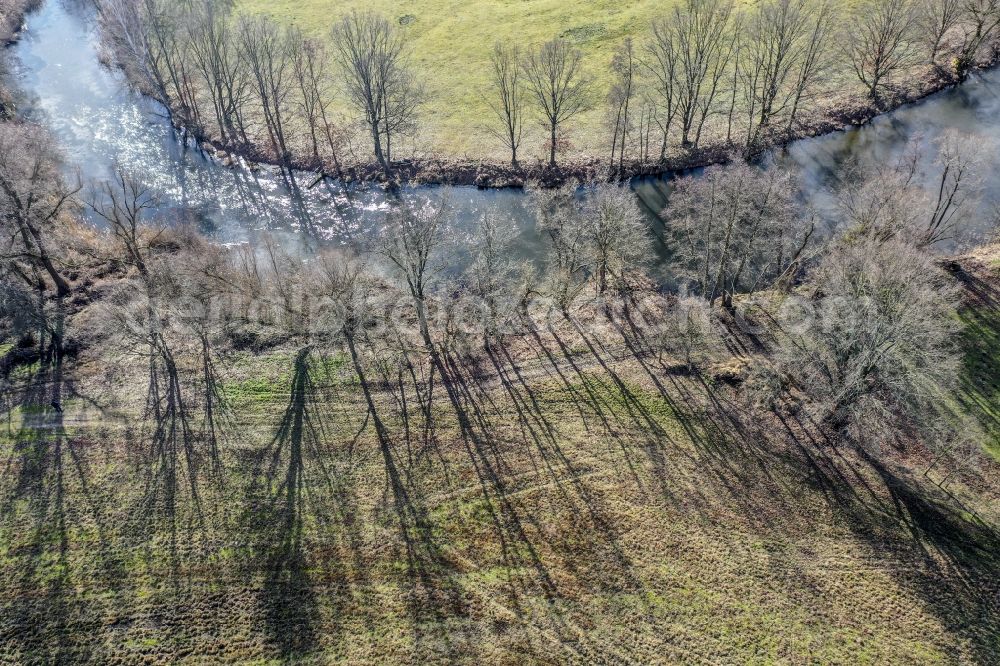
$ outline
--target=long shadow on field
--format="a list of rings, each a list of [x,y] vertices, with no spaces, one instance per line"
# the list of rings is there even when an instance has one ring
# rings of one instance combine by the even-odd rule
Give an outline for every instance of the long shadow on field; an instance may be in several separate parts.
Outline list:
[[[439,374],[459,423],[462,442],[471,463],[474,467],[484,503],[499,540],[504,566],[507,571],[518,570],[527,565],[537,573],[536,583],[548,600],[556,597],[556,587],[534,544],[525,530],[524,520],[532,518],[521,512],[510,494],[504,472],[508,467],[502,451],[494,437],[485,411],[477,399],[475,391],[451,357],[447,355],[439,358]]]
[[[578,572],[579,576],[606,589],[638,591],[643,585],[634,574],[632,564],[620,543],[621,538],[612,518],[607,515],[599,493],[593,491],[583,477],[591,469],[587,463],[578,463],[562,447],[557,428],[550,420],[524,375],[505,347],[487,344],[484,350],[505,394],[513,405],[524,441],[533,443],[540,457],[544,470],[535,469],[538,476],[549,479],[573,515],[567,523],[571,526],[571,533],[564,536],[573,543],[572,553],[568,553],[563,569]],[[503,416],[502,408],[489,399],[492,410]],[[560,551],[565,544],[550,541],[549,545]],[[488,391],[480,388],[481,400],[488,400]],[[591,554],[583,557],[579,551],[581,546]],[[599,568],[590,565],[599,561]],[[475,376],[466,370],[465,376]]]
[[[92,655],[98,630],[101,601],[80,597],[72,576],[75,558],[86,557],[106,590],[117,596],[125,579],[120,562],[113,556],[108,532],[103,519],[103,507],[91,494],[86,463],[77,441],[67,435],[62,408],[64,385],[61,327],[57,327],[50,346],[41,355],[39,369],[19,397],[23,423],[13,437],[13,453],[0,480],[4,498],[0,513],[8,539],[8,558],[0,564],[0,583],[6,587],[8,604],[0,610],[0,652],[21,662],[58,663],[87,660]],[[84,544],[73,544],[70,536],[89,516],[95,537]]]
[[[964,355],[964,360],[957,397],[968,412],[978,419],[989,437],[988,445],[996,458],[1000,460],[1000,292],[994,284],[959,268],[955,274],[965,289],[967,302],[960,313],[964,328],[961,338]]]
[[[306,346],[295,355],[287,405],[272,441],[262,453],[253,472],[245,522],[250,529],[253,554],[248,574],[253,581],[262,576],[259,598],[270,642],[284,659],[304,658],[343,638],[342,623],[348,601],[369,593],[366,583],[368,562],[360,552],[363,545],[348,480],[332,473],[329,467],[340,453],[325,446],[333,434],[325,431],[325,416],[329,411],[313,379],[312,350]],[[379,412],[364,417],[362,431],[375,421],[406,558],[409,605],[413,613],[418,645],[429,632],[434,634],[430,644],[450,651],[447,621],[464,613],[460,592],[451,581],[451,570],[435,542],[427,514],[401,476]],[[358,368],[363,390],[370,395],[362,365]],[[361,604],[374,610],[375,599]],[[369,622],[383,621],[375,614]]]
[[[345,339],[367,408],[362,430],[372,423],[380,453],[406,559],[406,598],[412,624],[415,644],[414,657],[420,659],[427,648],[438,659],[443,651],[450,662],[459,659],[454,639],[464,630],[452,628],[455,622],[466,615],[466,608],[461,589],[455,578],[455,567],[445,555],[435,535],[435,530],[418,488],[414,486],[411,467],[415,459],[410,446],[411,427],[404,387],[402,368],[397,368],[396,382],[389,377],[384,364],[376,363],[375,373],[383,378],[380,386],[369,379],[369,365],[362,360],[353,326],[345,329]],[[391,394],[397,386],[400,392],[398,396],[394,395],[407,444],[407,465],[401,475],[395,439],[386,423],[383,408],[376,399],[373,389],[380,388]],[[421,391],[414,366],[410,362],[405,347],[401,345],[409,373],[424,420],[424,451],[433,437],[432,412],[433,370],[425,390]],[[362,338],[370,349],[371,341]],[[446,470],[447,464],[441,456],[442,465]]]
[[[917,593],[950,631],[965,640],[974,654],[976,663],[995,663],[1000,652],[1000,533],[995,527],[975,518],[951,497],[938,497],[932,488],[900,476],[880,461],[862,451],[862,458],[878,475],[889,494],[889,501],[878,507],[902,529],[897,543],[908,558],[922,565],[918,566],[899,566],[893,573]],[[856,530],[867,536],[879,536],[877,532],[860,527]],[[885,547],[884,539],[876,538],[871,545],[873,549]]]
[[[206,446],[213,479],[220,485],[224,482],[224,473],[220,449],[220,441],[229,434],[236,434],[237,427],[225,396],[220,378],[216,368],[211,346],[206,332],[199,330],[199,336],[202,371],[202,403],[201,407],[203,418],[201,430]]]
[[[853,448],[856,454],[849,460],[834,443],[819,435],[815,439],[816,425],[783,418],[789,442],[798,449],[801,462],[808,470],[808,483],[822,492],[830,506],[842,516],[842,522],[860,539],[865,542],[881,568],[923,601],[927,610],[937,616],[950,633],[960,637],[975,655],[974,663],[994,663],[1000,651],[1000,532],[967,510],[952,496],[929,483],[898,473],[891,466],[860,448]]]
[[[643,435],[642,450],[653,469],[653,478],[663,498],[676,505],[676,498],[671,488],[671,478],[674,474],[677,457],[691,458],[692,454],[669,432],[663,426],[645,403],[612,367],[613,356],[596,336],[590,335],[575,321],[571,321],[578,336],[585,344],[592,358],[596,360],[601,370],[600,377],[610,379],[610,385],[603,379],[589,378],[580,372],[581,382],[594,382],[603,387],[606,394],[613,397],[617,408],[614,412],[623,411],[629,416],[630,431]],[[703,440],[701,434],[677,403],[672,395],[666,391],[655,374],[651,373],[659,390],[659,395],[670,414],[669,418],[684,427],[688,439],[696,445]],[[627,346],[632,358],[642,364],[642,353]],[[567,345],[556,335],[561,348],[566,352]]]
[[[525,381],[523,386],[512,383],[508,372],[524,380],[513,361],[488,345],[485,351],[507,396],[511,399],[522,432],[527,434],[524,444],[507,434],[508,417],[481,381],[482,373],[466,355],[443,354],[447,370],[443,375],[447,390],[458,398],[459,418],[466,420],[464,437],[468,452],[479,477],[482,496],[491,517],[500,548],[503,567],[506,571],[507,601],[520,616],[525,595],[543,594],[550,602],[563,594],[549,573],[550,566],[571,574],[586,587],[617,593],[641,593],[643,587],[620,543],[620,536],[601,503],[599,494],[591,491],[578,469],[560,447],[554,429]],[[533,441],[543,463],[535,472],[513,476],[504,456],[523,446]],[[553,605],[547,617],[562,640],[570,641],[579,629],[573,627],[574,619]],[[541,513],[532,496],[549,485],[563,500],[544,504],[548,511]],[[626,658],[615,649],[607,648],[609,657]],[[556,523],[565,529],[554,530]]]
[[[152,325],[149,332],[149,360],[148,381],[144,421],[150,423],[151,430],[146,451],[139,463],[145,474],[140,506],[136,516],[140,527],[150,535],[157,530],[162,519],[168,532],[168,548],[176,583],[178,562],[179,527],[185,527],[189,531],[203,524],[202,504],[199,483],[200,456],[196,446],[196,434],[193,427],[188,395],[172,350],[165,337]]]
[[[915,538],[922,537],[934,546],[957,576],[958,585],[965,597],[959,601],[960,607],[949,609],[959,617],[947,620],[957,630],[983,620],[992,620],[992,631],[979,633],[971,639],[984,658],[988,653],[994,659],[1000,652],[1000,534],[994,526],[970,518],[960,506],[934,498],[905,480],[897,478],[888,470],[873,463],[873,467],[879,472],[892,494],[894,506],[902,506],[909,515],[909,520],[901,517]]]
[[[633,300],[619,310],[606,309],[605,314],[636,362],[652,383],[659,397],[669,406],[676,421],[684,430],[686,438],[696,447],[699,465],[726,489],[728,498],[739,507],[750,522],[759,524],[763,514],[750,498],[748,490],[759,487],[762,482],[777,488],[787,485],[779,475],[771,474],[774,461],[770,452],[762,444],[767,441],[767,433],[761,431],[756,419],[748,419],[744,407],[733,404],[731,397],[708,382],[698,370],[676,365],[667,365],[650,339],[650,329],[656,325],[655,318],[648,318],[642,308]]]
[[[927,483],[901,476],[886,464],[860,449],[850,462],[817,425],[777,415],[790,450],[757,445],[775,436],[764,427],[748,427],[744,416],[711,386],[701,381],[701,389],[711,409],[702,412],[712,446],[703,440],[702,450],[713,454],[703,460],[702,468],[730,491],[728,495],[754,524],[766,529],[767,525],[754,519],[755,512],[766,516],[766,507],[756,505],[772,495],[766,485],[781,483],[787,488],[774,494],[775,503],[791,489],[771,469],[799,470],[805,483],[819,491],[843,519],[843,523],[867,543],[882,565],[924,602],[949,630],[965,639],[979,663],[993,663],[1000,650],[1000,535],[995,526],[984,524],[954,498]],[[647,359],[641,329],[627,318],[618,330],[636,358],[666,397],[662,378],[674,379],[660,367],[659,373]],[[684,401],[684,383],[672,383],[674,398]],[[994,338],[976,334],[982,345],[989,345]],[[982,294],[990,286],[980,284],[976,287]],[[749,490],[756,486],[756,492],[740,492],[741,487]],[[984,307],[974,313],[984,318]],[[982,302],[996,302],[993,295]],[[780,515],[792,515],[781,508]]]
[[[54,369],[44,357],[40,367],[23,396],[21,404],[23,420],[15,441],[13,462],[17,471],[11,478],[14,482],[2,514],[14,534],[24,539],[15,553],[17,564],[16,583],[12,571],[4,566],[4,573],[10,587],[15,590],[13,607],[5,611],[9,621],[0,637],[3,645],[11,646],[26,659],[66,661],[72,653],[68,648],[69,643],[53,639],[61,634],[73,634],[69,619],[74,600],[66,569],[69,540],[66,527],[63,452],[66,438],[61,414],[48,405],[50,395],[58,397],[61,392],[59,378],[61,361],[56,360]],[[27,515],[19,514],[17,502],[23,502]]]
[[[268,639],[284,659],[306,657],[318,647],[318,600],[306,555],[305,524],[309,489],[304,448],[319,444],[310,406],[311,386],[308,361],[309,347],[299,350],[295,358],[288,403],[275,435],[257,463],[254,473],[245,522],[251,533],[253,552],[250,576],[263,575],[260,592],[260,600]]]

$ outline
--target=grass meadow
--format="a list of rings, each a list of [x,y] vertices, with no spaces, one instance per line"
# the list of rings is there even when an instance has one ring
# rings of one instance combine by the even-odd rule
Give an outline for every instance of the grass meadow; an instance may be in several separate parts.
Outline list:
[[[496,41],[512,41],[527,50],[556,37],[568,40],[584,54],[584,71],[591,80],[591,107],[562,125],[561,160],[582,163],[607,158],[611,131],[607,100],[612,78],[609,67],[615,50],[631,36],[640,60],[654,20],[668,14],[680,0],[592,0],[475,0],[471,2],[452,0],[399,1],[387,0],[237,0],[237,9],[269,16],[282,24],[293,25],[329,44],[331,27],[353,9],[374,9],[403,31],[413,72],[424,88],[425,100],[418,113],[416,133],[397,146],[396,158],[506,161],[510,156],[502,142],[489,132],[495,121],[490,105],[490,54]],[[871,104],[841,49],[852,37],[845,21],[835,18],[833,33],[828,37],[824,72],[801,103],[794,132],[805,137],[843,125],[845,113],[862,118],[871,113]],[[736,95],[734,125],[729,128],[728,113],[731,102],[731,74],[727,74],[702,134],[701,147],[724,148],[730,135],[740,138],[744,121],[742,91]],[[890,106],[940,88],[940,73],[921,57],[889,78]],[[528,100],[523,143],[518,152],[523,165],[547,160],[545,126]],[[346,105],[338,91],[332,104],[341,127],[351,127],[353,157],[366,161],[370,149],[355,112]],[[640,66],[632,118],[637,123],[646,83]],[[667,157],[679,158],[690,155],[672,135]],[[835,11],[842,15],[849,12],[855,0],[837,0]],[[754,0],[736,0],[737,8],[748,10],[756,6]],[[629,142],[638,143],[635,131]]]
[[[605,114],[602,102],[609,86],[608,67],[616,47],[629,35],[638,40],[646,34],[653,19],[672,8],[674,1],[634,0],[623,2],[616,0],[428,0],[399,2],[392,0],[240,0],[241,8],[267,14],[280,21],[296,25],[313,36],[326,38],[334,22],[352,9],[374,8],[401,27],[409,44],[411,63],[426,89],[427,101],[421,113],[422,136],[416,147],[423,155],[437,153],[450,157],[506,157],[503,147],[484,130],[492,115],[484,94],[488,89],[490,53],[496,40],[513,40],[525,46],[540,44],[557,36],[570,40],[585,54],[586,71],[594,77],[594,108],[576,118],[568,126],[573,157],[603,156]],[[533,158],[543,156],[544,130],[534,121],[526,126],[524,155]]]
[[[464,436],[444,398],[436,400],[430,431],[418,415],[402,421],[390,390],[374,395],[393,438],[392,452],[406,497],[394,497],[350,362],[343,352],[282,345],[260,352],[229,350],[218,360],[216,421],[212,430],[195,420],[197,451],[218,450],[195,460],[195,484],[175,448],[153,445],[158,419],[143,409],[144,358],[87,348],[69,366],[30,364],[10,378],[0,431],[0,664],[89,662],[108,664],[540,663],[987,664],[1000,652],[997,466],[926,476],[927,450],[877,458],[827,440],[793,411],[741,426],[731,391],[711,378],[672,373],[661,359],[624,353],[639,341],[631,334],[557,327],[548,335],[512,342],[476,367],[456,365],[454,379],[475,436]],[[968,341],[967,397],[983,405],[982,419],[995,419],[996,281],[970,271],[972,296],[964,316],[979,326]],[[46,406],[60,397],[64,414]]]

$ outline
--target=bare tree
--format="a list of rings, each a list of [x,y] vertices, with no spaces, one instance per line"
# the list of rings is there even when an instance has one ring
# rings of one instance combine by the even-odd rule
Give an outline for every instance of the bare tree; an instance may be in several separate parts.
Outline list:
[[[70,294],[70,284],[58,269],[55,250],[51,245],[52,236],[57,233],[60,218],[81,186],[69,187],[64,183],[60,169],[60,158],[50,136],[41,127],[17,122],[0,123],[0,226],[3,236],[0,258],[7,260],[15,271],[31,284],[44,289],[44,282],[35,272],[40,269],[51,279],[59,296]]]
[[[817,83],[821,81],[830,66],[829,41],[833,29],[834,17],[832,2],[825,0],[820,0],[819,5],[813,8],[811,15],[811,28],[806,38],[806,43],[802,50],[798,70],[795,77],[788,120],[788,130],[792,130],[801,104],[809,97]]]
[[[702,298],[686,296],[681,296],[672,300],[664,314],[660,330],[657,336],[657,346],[661,352],[681,356],[689,371],[693,371],[697,365],[703,362],[717,347],[718,342],[712,318],[712,312],[708,303]]]
[[[962,7],[965,20],[962,24],[963,38],[955,64],[956,72],[961,80],[965,79],[975,64],[981,49],[989,43],[1000,28],[1000,0],[965,0]]]
[[[737,32],[733,24],[733,5],[731,0],[686,0],[674,8],[672,19],[677,47],[678,83],[676,87],[678,118],[681,124],[681,146],[686,147],[697,147],[707,118],[713,113],[722,78],[728,68],[735,49]]]
[[[909,197],[918,195],[919,191],[915,184],[921,156],[915,146],[911,146],[898,160],[890,163],[879,162],[870,166],[848,163],[842,167],[841,184],[838,193],[838,206],[842,222],[853,235],[869,238],[879,242],[894,238],[913,229],[919,224],[916,209],[909,201]]]
[[[589,108],[591,102],[590,95],[591,80],[582,71],[582,53],[563,39],[554,39],[527,54],[522,63],[522,68],[528,89],[539,113],[543,116],[549,132],[550,166],[555,167],[560,127],[575,116]]]
[[[936,184],[936,193],[932,195],[931,204],[926,208],[931,211],[926,226],[917,243],[922,247],[954,240],[960,231],[965,212],[975,208],[979,201],[983,179],[982,169],[985,163],[984,158],[991,148],[991,143],[978,136],[961,135],[953,131],[944,133],[937,143],[937,155],[935,165],[939,171]]]
[[[245,119],[245,108],[250,92],[251,76],[246,59],[238,48],[228,5],[214,0],[204,0],[196,4],[189,19],[189,34],[191,58],[211,102],[217,127],[223,142],[238,141],[249,143]]]
[[[154,93],[163,103],[176,102],[185,120],[191,120],[196,116],[194,92],[186,69],[187,43],[184,33],[183,13],[186,9],[182,4],[163,0],[100,0],[98,4],[103,35],[114,51],[116,58],[129,73],[128,81],[136,82],[146,92]]]
[[[337,135],[336,129],[331,121],[330,101],[332,97],[331,83],[327,63],[328,55],[323,45],[317,40],[305,37],[301,31],[292,28],[287,34],[294,75],[298,93],[296,107],[299,117],[308,129],[311,149],[314,158],[322,168],[322,161],[320,144],[324,139],[337,173],[341,173]]]
[[[497,42],[491,54],[491,91],[490,104],[499,127],[490,126],[490,133],[502,141],[511,154],[511,165],[516,169],[518,165],[517,152],[523,138],[523,83],[520,66],[521,54],[517,45]]]
[[[603,295],[606,291],[611,278],[621,287],[627,283],[627,271],[640,271],[649,258],[651,245],[648,228],[635,195],[629,186],[598,185],[591,188],[583,208],[583,219],[591,266],[596,275],[598,291]]]
[[[679,273],[711,304],[721,297],[725,306],[730,308],[734,294],[750,293],[767,286],[798,262],[813,233],[813,221],[802,219],[802,211],[794,197],[795,187],[790,175],[778,169],[764,171],[741,162],[728,166],[709,167],[702,176],[679,179],[664,214],[671,237],[672,261]]]
[[[549,238],[549,243],[546,249],[543,285],[546,294],[567,318],[572,304],[585,288],[591,265],[587,229],[576,196],[579,183],[572,180],[559,189],[530,188],[528,205],[534,214],[538,230]]]
[[[94,213],[106,222],[112,235],[118,243],[127,263],[133,265],[144,279],[148,279],[150,274],[146,259],[149,251],[150,234],[144,235],[147,213],[157,206],[157,197],[142,181],[119,166],[115,172],[113,178],[103,181],[96,187],[89,200],[88,205]],[[152,239],[159,235],[154,233]]]
[[[638,156],[640,161],[645,162],[651,159],[652,151],[651,145],[654,138],[653,133],[655,125],[661,136],[665,136],[665,119],[661,114],[660,106],[655,96],[646,88],[640,86],[640,107],[638,111],[638,123],[637,130]],[[661,143],[661,152],[657,153],[661,161],[665,158],[665,144]]]
[[[865,87],[869,98],[878,102],[882,90],[888,86],[889,79],[914,61],[914,55],[910,42],[913,20],[913,13],[907,0],[869,0],[860,5],[849,21],[843,42],[846,55],[857,77]]]
[[[520,267],[512,260],[513,244],[516,234],[515,221],[505,218],[498,210],[491,210],[484,214],[472,240],[474,251],[474,257],[468,271],[470,279],[472,295],[485,305],[483,333],[487,343],[500,336],[512,318],[517,306],[515,285]]]
[[[747,132],[744,144],[749,152],[753,152],[762,143],[771,127],[773,119],[782,112],[791,99],[791,91],[787,85],[798,65],[804,36],[808,30],[808,21],[803,0],[769,0],[758,5],[746,25],[747,35],[740,51],[740,75],[747,118]]]
[[[359,12],[355,11],[343,18],[332,30],[335,57],[343,73],[346,92],[350,101],[362,115],[370,133],[376,158],[387,175],[391,171],[391,136],[412,126],[420,99],[420,91],[406,65],[402,37],[385,18],[369,11]]]
[[[787,113],[791,123],[801,101],[817,77],[829,24],[829,5],[822,4],[814,11],[802,0],[769,0],[757,6],[747,23],[746,34],[740,49],[738,78],[742,86],[747,124],[746,138],[744,144],[750,153],[755,152],[765,141],[777,118]]]
[[[202,122],[195,80],[195,76],[190,63],[190,42],[185,18],[188,8],[182,3],[171,2],[167,0],[123,0],[137,2],[140,29],[146,32],[145,43],[149,49],[144,56],[148,59],[147,71],[153,73],[157,84],[157,91],[162,93],[161,101],[180,114],[181,120],[187,125],[201,126]],[[225,4],[223,0],[219,0],[220,4]]]
[[[659,128],[661,137],[659,155],[660,160],[665,159],[671,126],[678,111],[681,85],[680,42],[677,25],[668,18],[656,20],[652,25],[652,34],[644,49],[645,57],[642,61],[643,69],[651,76],[654,93],[651,97],[650,107],[652,116]]]
[[[899,159],[887,164],[881,162],[867,166],[847,165],[838,195],[839,209],[847,230],[853,236],[879,243],[893,240],[924,248],[943,242],[952,242],[961,236],[969,212],[977,207],[982,193],[984,157],[994,144],[980,136],[972,136],[950,131],[944,133],[935,144],[935,157],[926,161],[918,143],[915,139]],[[929,169],[923,165],[930,161]]]
[[[160,99],[164,101],[168,98],[165,79],[153,56],[153,49],[145,23],[143,3],[132,0],[100,0],[95,4],[98,10],[99,24],[103,44],[110,47],[118,64],[127,72],[127,80],[131,82],[140,82],[138,86],[147,88]]]
[[[249,69],[252,86],[258,102],[274,155],[284,167],[290,167],[290,155],[288,137],[289,98],[293,90],[293,79],[289,43],[281,29],[267,17],[242,15],[237,18],[236,31],[240,55]]]
[[[395,270],[413,301],[418,320],[419,333],[429,351],[433,349],[428,312],[428,300],[433,279],[442,268],[438,260],[443,247],[451,211],[447,201],[435,202],[426,201],[421,203],[402,202],[390,212],[376,250]]]
[[[915,27],[921,40],[926,43],[929,53],[929,62],[935,65],[944,37],[958,25],[963,16],[963,0],[919,0],[916,9]]]
[[[631,108],[636,86],[635,78],[637,63],[631,38],[627,38],[614,54],[611,64],[611,70],[613,77],[612,85],[608,97],[608,103],[613,129],[609,165],[611,170],[615,172],[616,151],[617,149],[617,170],[620,177],[623,173],[626,148],[632,127]]]
[[[804,395],[814,416],[829,427],[847,432],[856,442],[869,443],[898,431],[898,419],[905,418],[911,423],[927,423],[938,410],[938,404],[957,378],[958,359],[952,339],[957,330],[956,315],[957,291],[928,255],[900,242],[875,243],[864,241],[838,244],[823,260],[809,281],[813,291],[811,325],[783,321],[779,365]]]

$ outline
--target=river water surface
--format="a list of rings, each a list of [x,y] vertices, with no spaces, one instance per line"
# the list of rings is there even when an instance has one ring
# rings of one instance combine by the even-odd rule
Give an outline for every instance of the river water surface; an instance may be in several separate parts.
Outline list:
[[[359,243],[376,230],[388,204],[386,194],[378,187],[347,193],[335,182],[324,182],[311,190],[291,189],[275,169],[255,170],[225,168],[182,139],[169,122],[161,105],[128,89],[121,76],[99,62],[99,44],[89,3],[70,0],[47,0],[40,9],[28,16],[26,29],[13,49],[23,115],[47,124],[63,148],[69,167],[86,184],[105,180],[118,165],[143,174],[160,196],[159,217],[165,221],[189,220],[221,242],[252,241],[265,230],[305,249],[324,242]],[[963,84],[878,118],[863,127],[796,142],[764,159],[785,164],[797,172],[807,201],[821,211],[830,211],[840,167],[850,160],[872,163],[898,159],[913,138],[922,143],[928,186],[932,177],[930,166],[938,137],[949,128],[979,135],[989,146],[1000,133],[1000,70],[994,69]],[[419,187],[408,196],[446,197],[457,212],[457,233],[466,233],[485,210],[496,206],[519,228],[518,244],[523,257],[537,256],[539,244],[520,190],[481,190],[471,187]],[[639,179],[632,186],[650,212],[661,210],[669,193],[669,179]],[[983,203],[984,209],[1000,202],[1000,184],[994,180]],[[989,158],[990,179],[1000,166],[1000,153],[992,148]],[[302,175],[302,184],[312,180],[311,174]],[[663,229],[653,222],[658,236]]]
[[[127,88],[121,74],[101,65],[92,11],[88,4],[62,0],[47,0],[41,8],[27,17],[27,25],[13,49],[22,115],[47,125],[60,143],[71,170],[86,184],[107,179],[118,165],[142,176],[159,195],[161,219],[193,221],[223,243],[251,240],[263,230],[308,247],[326,241],[353,243],[375,230],[387,205],[386,194],[378,187],[352,191],[349,195],[335,182],[325,182],[308,191],[313,174],[300,174],[298,192],[293,192],[277,170],[265,167],[255,171],[227,168],[210,159],[172,128],[162,105]],[[419,187],[425,196],[446,196],[457,212],[460,229],[468,229],[484,210],[494,205],[508,212],[521,228],[520,249],[529,256],[538,243],[522,205],[524,194],[513,190],[482,191],[472,187]]]

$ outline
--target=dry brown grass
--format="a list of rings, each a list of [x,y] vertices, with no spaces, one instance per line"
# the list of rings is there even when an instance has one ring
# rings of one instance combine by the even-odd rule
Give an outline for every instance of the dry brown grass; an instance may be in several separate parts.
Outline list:
[[[395,504],[371,430],[353,440],[364,417],[357,390],[341,355],[309,355],[309,384],[296,383],[295,349],[226,355],[222,383],[229,407],[222,433],[223,485],[200,475],[200,518],[182,484],[172,518],[161,496],[148,505],[151,466],[146,448],[151,424],[141,413],[144,361],[87,350],[63,374],[64,416],[45,408],[54,375],[36,366],[25,373],[2,436],[0,491],[0,664],[66,660],[108,663],[302,662],[643,663],[987,663],[998,655],[997,575],[998,469],[964,473],[944,492],[919,475],[921,452],[881,462],[835,447],[789,413],[768,421],[741,419],[728,389],[672,373],[649,357],[629,357],[607,330],[586,339],[567,328],[509,346],[518,370],[503,359],[502,376],[465,384],[476,437],[463,437],[444,396],[438,399],[435,438],[406,440],[398,415],[390,423],[410,505]],[[380,393],[381,408],[394,414],[391,396]],[[300,415],[307,428],[282,430]]]

